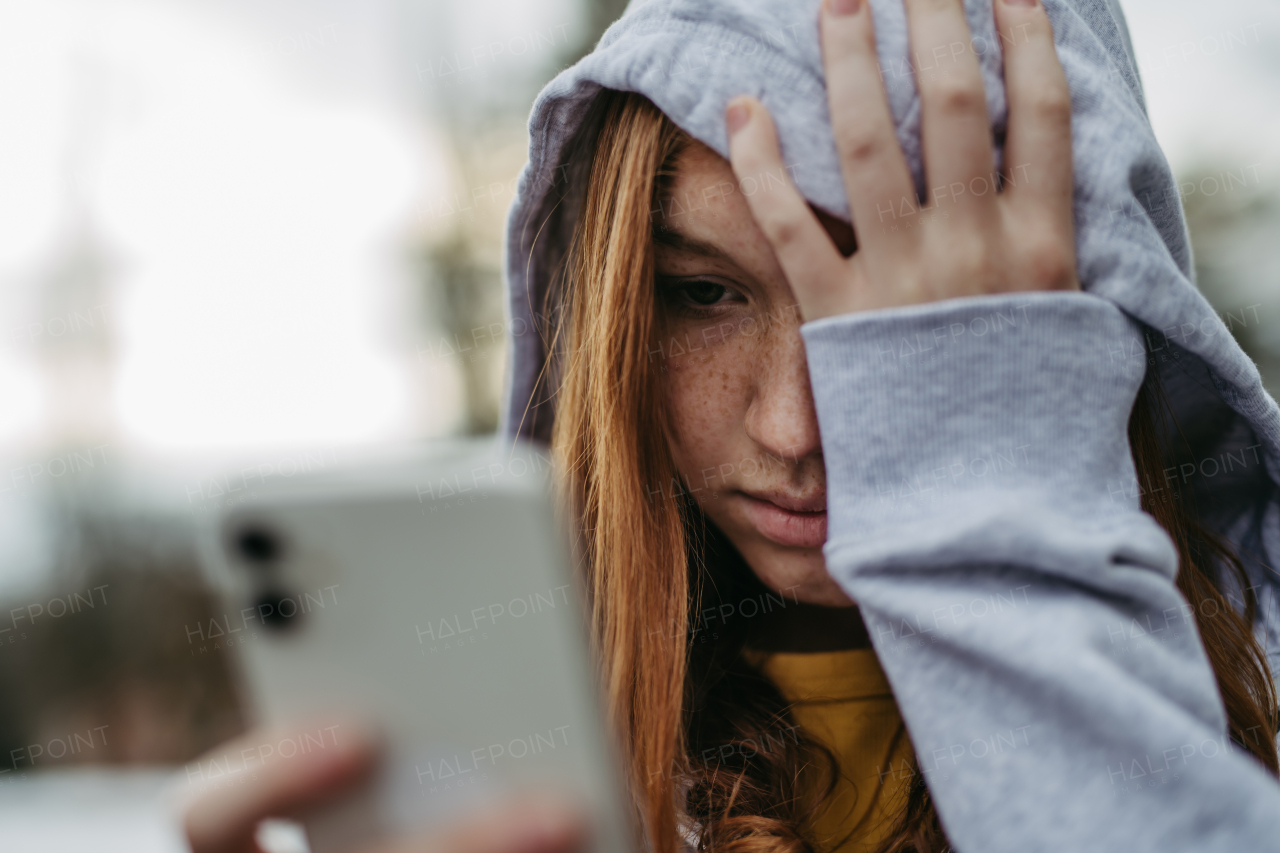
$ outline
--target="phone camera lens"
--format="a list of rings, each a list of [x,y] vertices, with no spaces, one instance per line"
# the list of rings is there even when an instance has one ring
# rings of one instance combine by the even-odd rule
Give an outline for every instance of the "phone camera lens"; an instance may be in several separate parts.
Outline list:
[[[262,592],[257,599],[257,611],[265,627],[272,630],[285,631],[292,629],[299,623],[300,611],[297,600],[283,592],[268,589]]]
[[[271,531],[262,527],[255,526],[242,529],[236,537],[235,544],[238,552],[244,560],[248,562],[263,565],[271,564],[279,560],[283,552],[283,546],[278,536]]]

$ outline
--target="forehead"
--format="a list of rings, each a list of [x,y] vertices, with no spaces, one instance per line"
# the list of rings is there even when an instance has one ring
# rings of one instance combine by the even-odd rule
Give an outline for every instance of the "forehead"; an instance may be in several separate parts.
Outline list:
[[[675,175],[664,192],[659,195],[660,210],[655,210],[654,224],[666,229],[685,233],[701,232],[706,236],[733,237],[753,243],[765,239],[755,222],[744,194],[743,186],[760,191],[760,184],[748,179],[749,183],[739,184],[729,161],[701,142],[693,140],[676,161]],[[857,249],[857,239],[850,224],[810,205],[810,209],[831,238],[842,256],[848,257]]]
[[[738,215],[750,216],[743,199],[739,198],[737,179],[729,162],[703,143],[693,140],[677,158],[674,168],[674,176],[668,178],[658,196],[662,224],[669,228],[687,227],[689,218],[703,217],[713,208],[719,215],[732,214],[740,204],[742,208]]]
[[[653,219],[657,231],[673,231],[691,235],[726,237],[753,230],[755,225],[748,206],[739,191],[738,183],[729,162],[703,143],[692,141],[676,161],[673,176],[659,195]]]
[[[676,168],[677,175],[672,187],[686,191],[691,189],[696,185],[713,185],[721,181],[735,182],[735,177],[729,162],[712,149],[699,141],[693,139],[677,159]]]

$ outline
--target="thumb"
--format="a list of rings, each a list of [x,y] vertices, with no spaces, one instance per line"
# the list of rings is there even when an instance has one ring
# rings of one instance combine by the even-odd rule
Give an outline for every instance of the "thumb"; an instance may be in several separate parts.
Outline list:
[[[215,750],[202,760],[236,767],[215,779],[203,780],[192,793],[182,822],[193,853],[259,853],[255,837],[258,824],[266,818],[296,814],[336,798],[367,776],[377,762],[378,738],[372,731],[349,722],[326,729],[323,745],[286,756],[273,746],[289,741],[302,742],[301,730],[253,731]]]

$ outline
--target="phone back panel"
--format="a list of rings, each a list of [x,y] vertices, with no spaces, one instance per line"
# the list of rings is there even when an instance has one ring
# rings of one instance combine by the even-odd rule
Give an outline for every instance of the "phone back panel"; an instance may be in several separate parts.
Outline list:
[[[472,450],[407,470],[296,484],[286,491],[256,496],[225,512],[215,525],[215,570],[229,603],[223,631],[237,649],[258,724],[337,720],[355,715],[377,721],[388,734],[389,748],[381,775],[365,795],[307,822],[316,853],[380,834],[433,824],[501,791],[552,783],[576,792],[591,805],[602,852],[628,849],[615,757],[591,667],[581,597],[547,492],[546,459],[532,452],[500,455]]]

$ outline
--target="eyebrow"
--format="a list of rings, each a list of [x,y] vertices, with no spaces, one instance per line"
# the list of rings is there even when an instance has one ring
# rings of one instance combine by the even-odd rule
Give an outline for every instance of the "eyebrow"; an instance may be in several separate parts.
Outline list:
[[[695,254],[727,262],[733,261],[726,252],[714,244],[691,237],[672,229],[660,226],[654,228],[652,233],[655,244],[660,244],[679,251]]]

